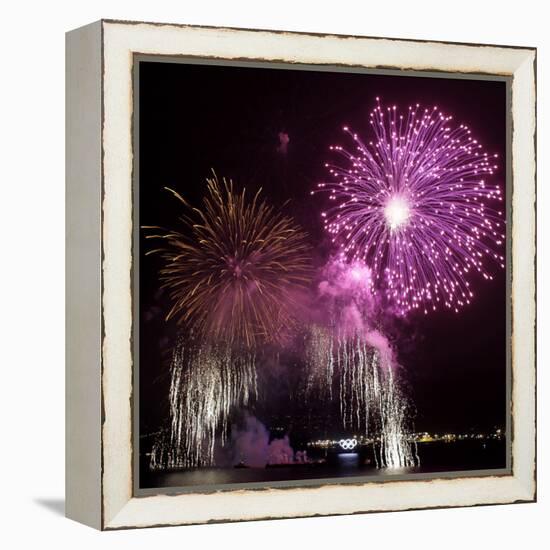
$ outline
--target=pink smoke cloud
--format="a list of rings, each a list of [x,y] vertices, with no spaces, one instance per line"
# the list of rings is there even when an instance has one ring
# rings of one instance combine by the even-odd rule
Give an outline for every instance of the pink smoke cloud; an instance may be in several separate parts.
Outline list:
[[[290,445],[289,439],[286,435],[281,439],[275,439],[270,442],[270,436],[266,427],[256,417],[246,414],[243,425],[239,428],[233,429],[231,438],[232,462],[235,465],[241,463],[249,467],[256,468],[263,468],[270,464],[291,464],[295,462],[295,456],[294,451]]]

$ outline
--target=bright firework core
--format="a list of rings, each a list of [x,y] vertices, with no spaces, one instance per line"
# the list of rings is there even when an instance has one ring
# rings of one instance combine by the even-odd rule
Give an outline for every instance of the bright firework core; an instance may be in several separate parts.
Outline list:
[[[387,202],[384,209],[384,213],[386,221],[391,230],[396,230],[406,225],[410,216],[410,207],[406,198],[399,195],[393,195]]]

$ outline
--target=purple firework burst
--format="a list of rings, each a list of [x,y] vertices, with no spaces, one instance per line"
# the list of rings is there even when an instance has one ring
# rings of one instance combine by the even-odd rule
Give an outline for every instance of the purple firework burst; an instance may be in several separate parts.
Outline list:
[[[441,305],[458,311],[472,300],[474,294],[470,287],[470,272],[478,272],[486,279],[494,278],[486,267],[487,262],[504,267],[504,257],[500,251],[505,239],[503,212],[498,209],[503,198],[500,187],[488,181],[497,169],[495,155],[488,154],[466,125],[454,126],[451,117],[444,114],[436,107],[429,109],[411,105],[403,115],[395,106],[383,108],[377,97],[377,105],[370,114],[371,140],[365,142],[345,126],[343,130],[352,137],[355,146],[351,152],[339,146],[330,147],[345,159],[340,165],[327,165],[334,181],[319,184],[319,190],[327,192],[334,205],[322,214],[325,227],[348,261],[365,261],[372,269],[376,286],[401,315],[419,309],[426,312]]]

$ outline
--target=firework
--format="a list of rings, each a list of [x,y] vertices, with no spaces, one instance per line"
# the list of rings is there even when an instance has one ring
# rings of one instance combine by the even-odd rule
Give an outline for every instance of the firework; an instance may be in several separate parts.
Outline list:
[[[333,342],[325,328],[314,324],[310,329],[307,342],[306,368],[305,385],[305,392],[306,398],[316,393],[318,397],[324,401],[333,399],[334,358],[333,360]]]
[[[160,253],[164,261],[160,274],[163,284],[169,291],[173,303],[166,319],[175,318],[184,328],[184,336],[174,350],[171,367],[170,408],[170,429],[155,443],[150,462],[152,468],[208,466],[214,464],[214,448],[216,440],[225,443],[232,409],[247,406],[256,395],[256,355],[261,344],[277,343],[294,322],[297,309],[296,296],[307,287],[309,276],[309,253],[305,235],[291,219],[278,213],[259,198],[260,190],[248,200],[245,189],[240,194],[235,192],[232,182],[218,179],[215,175],[207,183],[207,194],[203,209],[193,209],[177,192],[170,190],[184,205],[186,212],[182,219],[187,232],[165,231],[147,237],[161,240],[164,245],[148,253]]]
[[[340,406],[340,414],[343,426],[348,429],[364,431],[365,435],[376,440],[375,456],[379,466],[394,468],[413,466],[419,463],[414,446],[409,440],[410,426],[409,402],[400,390],[395,370],[395,360],[387,338],[378,330],[370,327],[376,316],[376,307],[371,280],[371,272],[364,262],[357,260],[348,264],[340,257],[330,258],[322,273],[324,279],[319,285],[319,299],[327,319],[324,325],[316,324],[311,327],[306,348],[306,395],[314,395],[323,399],[337,399]]]
[[[231,181],[219,181],[215,175],[207,181],[207,195],[202,209],[192,208],[177,192],[170,190],[184,205],[187,214],[182,218],[186,232],[168,231],[148,237],[162,240],[163,246],[148,253],[159,252],[165,262],[160,275],[164,286],[168,290],[173,303],[166,319],[174,318],[201,338],[247,349],[253,349],[262,343],[277,341],[295,320],[297,294],[307,286],[309,279],[309,250],[305,234],[291,219],[277,212],[260,199],[261,190],[249,198],[244,190],[237,194]]]
[[[343,427],[355,430],[361,430],[375,441],[375,456],[379,467],[398,468],[418,465],[419,461],[414,445],[409,439],[409,404],[399,389],[393,365],[383,351],[375,346],[368,335],[357,333],[352,335],[348,332],[342,334],[335,330],[314,326],[311,331],[311,335],[307,349],[308,359],[309,382],[308,391],[320,390],[323,394],[332,396],[332,386],[336,385],[339,389],[335,393],[339,401]]]
[[[453,125],[452,117],[444,114],[436,107],[424,110],[418,105],[409,107],[404,115],[395,106],[383,108],[377,97],[377,105],[370,114],[371,139],[365,142],[348,128],[343,127],[354,143],[353,151],[349,151],[339,146],[332,147],[345,161],[339,165],[327,165],[334,181],[319,184],[319,190],[328,192],[332,206],[322,214],[325,226],[334,243],[340,246],[344,259],[365,261],[372,270],[376,287],[398,314],[404,315],[412,310],[430,311],[442,306],[458,311],[472,300],[474,294],[470,287],[471,273],[479,272],[485,279],[492,279],[491,266],[504,266],[504,257],[500,251],[505,239],[503,215],[498,208],[503,198],[501,188],[489,181],[497,169],[496,155],[489,155],[472,135],[468,125]]]
[[[230,416],[234,407],[246,407],[256,395],[256,380],[255,357],[253,351],[235,353],[225,345],[210,345],[188,344],[182,339],[174,350],[171,367],[171,383],[169,395],[170,411],[170,428],[167,436],[158,439],[153,449],[150,464],[153,469],[207,466],[214,465],[215,442],[219,439],[222,446],[226,441]]]

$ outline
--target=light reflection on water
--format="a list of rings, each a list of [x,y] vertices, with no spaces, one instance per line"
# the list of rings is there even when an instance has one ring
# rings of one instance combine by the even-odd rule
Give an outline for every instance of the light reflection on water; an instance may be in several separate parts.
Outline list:
[[[140,484],[142,488],[153,487],[178,487],[270,482],[338,478],[345,478],[360,476],[392,477],[398,475],[447,471],[462,471],[482,469],[505,468],[505,441],[484,444],[473,442],[454,444],[432,444],[419,448],[421,467],[390,469],[378,469],[368,455],[360,452],[340,453],[329,458],[329,462],[310,464],[293,464],[262,468],[205,468],[171,471],[156,471],[142,470]]]
[[[356,469],[359,465],[359,454],[356,452],[347,452],[345,453],[340,453],[338,456],[338,461],[340,466],[344,468],[354,468]]]
[[[376,476],[399,475],[415,472],[416,468],[388,469],[379,469],[373,466],[361,464],[359,453],[343,453],[338,456],[337,462],[332,464],[290,465],[284,465],[266,468],[203,468],[192,470],[184,470],[160,473],[156,477],[158,482],[155,486],[172,487],[194,485],[210,485],[244,483],[254,483],[270,481],[307,480],[361,476]]]

